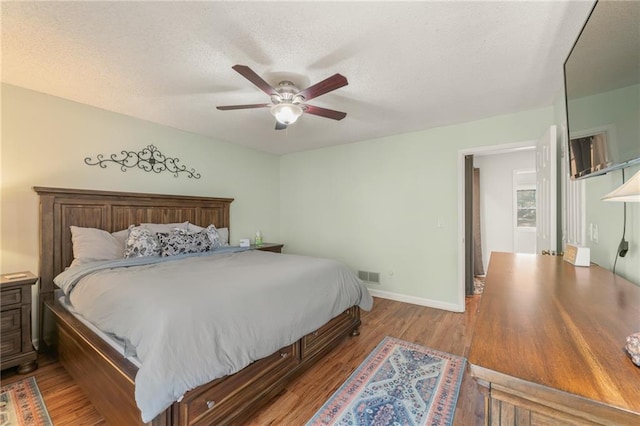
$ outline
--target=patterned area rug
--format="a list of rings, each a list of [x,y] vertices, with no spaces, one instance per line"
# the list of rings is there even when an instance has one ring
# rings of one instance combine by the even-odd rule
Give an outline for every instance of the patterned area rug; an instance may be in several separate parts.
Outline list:
[[[0,426],[51,426],[53,425],[34,377],[29,377],[5,386],[0,387]]]
[[[474,290],[473,294],[476,295],[483,294],[485,283],[485,276],[475,276],[474,279]]]
[[[387,336],[314,416],[306,425],[358,425],[362,426],[405,425],[425,425],[436,426],[452,424],[457,400],[466,362],[465,358],[431,349]]]

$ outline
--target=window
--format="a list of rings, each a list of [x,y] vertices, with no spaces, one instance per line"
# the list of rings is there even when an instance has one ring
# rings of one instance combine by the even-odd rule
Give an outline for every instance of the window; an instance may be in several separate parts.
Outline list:
[[[517,189],[516,194],[516,213],[517,227],[532,228],[536,227],[536,189]]]

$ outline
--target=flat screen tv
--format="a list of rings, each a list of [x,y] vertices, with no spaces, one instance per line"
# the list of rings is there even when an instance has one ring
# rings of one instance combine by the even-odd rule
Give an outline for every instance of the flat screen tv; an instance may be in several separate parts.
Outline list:
[[[564,64],[565,94],[567,115],[569,164],[571,177],[575,180],[598,175],[635,164],[640,162],[640,1],[597,1],[592,10]]]

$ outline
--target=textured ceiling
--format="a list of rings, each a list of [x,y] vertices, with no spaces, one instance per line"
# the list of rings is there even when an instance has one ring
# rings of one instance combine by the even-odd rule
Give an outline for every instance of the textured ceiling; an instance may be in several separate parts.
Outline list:
[[[267,152],[280,154],[370,139],[550,105],[562,88],[562,65],[594,1],[413,2],[262,2],[2,2],[2,78],[3,82]],[[215,105],[268,103],[268,96],[230,68],[236,64],[246,64],[274,86],[285,77],[302,89],[338,72],[348,78],[349,85],[308,102],[313,105],[348,112],[341,122],[305,114],[285,131],[274,131],[274,120],[267,109],[217,111]]]

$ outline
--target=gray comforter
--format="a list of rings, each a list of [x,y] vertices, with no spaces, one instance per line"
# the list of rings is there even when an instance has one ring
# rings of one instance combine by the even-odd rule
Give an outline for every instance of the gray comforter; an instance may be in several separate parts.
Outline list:
[[[351,306],[357,305],[366,310],[371,309],[373,301],[366,288],[350,269],[338,262],[326,259],[252,251],[219,253],[205,256],[184,256],[174,258],[103,262],[67,270],[56,278],[56,284],[64,290],[75,309],[98,328],[124,339],[132,345],[141,364],[135,379],[135,397],[144,422],[148,422],[182,396],[187,391],[212,380],[235,372],[312,332]]]

